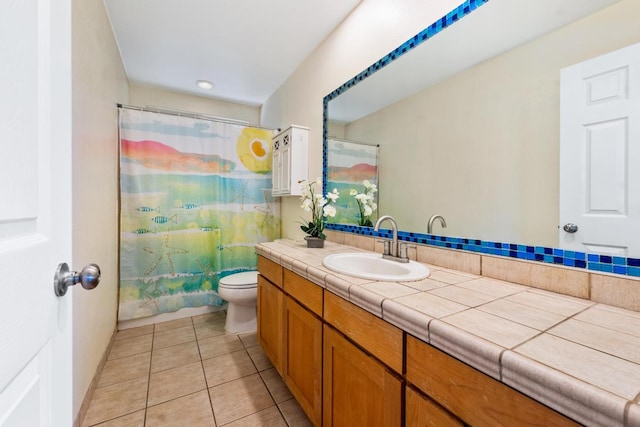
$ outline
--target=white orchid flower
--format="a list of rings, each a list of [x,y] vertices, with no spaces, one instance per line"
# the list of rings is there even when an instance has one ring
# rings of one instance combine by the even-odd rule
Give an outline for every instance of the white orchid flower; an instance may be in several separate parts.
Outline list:
[[[335,217],[336,213],[336,208],[330,205],[327,205],[323,207],[323,215],[326,216],[331,217]]]

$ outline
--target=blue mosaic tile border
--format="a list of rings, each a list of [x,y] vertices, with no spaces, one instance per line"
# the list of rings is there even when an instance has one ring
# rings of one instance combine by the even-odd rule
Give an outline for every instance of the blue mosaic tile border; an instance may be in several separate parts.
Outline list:
[[[399,240],[420,244],[479,253],[585,269],[593,271],[640,277],[640,258],[629,258],[579,252],[547,247],[486,241],[474,239],[439,236],[399,231],[398,236]],[[490,0],[468,0],[435,22],[323,98],[323,193],[326,193],[327,171],[327,130],[328,102],[409,51],[453,24]],[[334,224],[328,223],[326,229],[374,237],[391,238],[391,230],[373,231],[373,228],[342,224]]]

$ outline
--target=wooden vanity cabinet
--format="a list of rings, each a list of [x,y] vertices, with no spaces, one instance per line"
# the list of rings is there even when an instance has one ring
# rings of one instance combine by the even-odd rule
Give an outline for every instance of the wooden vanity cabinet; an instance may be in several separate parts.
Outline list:
[[[400,426],[402,422],[402,381],[381,363],[354,345],[333,328],[325,324],[324,329],[324,359],[323,426]]]
[[[267,279],[262,274],[258,274],[257,324],[257,338],[259,343],[275,368],[281,375],[283,374],[285,349],[284,344],[283,328],[284,318],[284,295],[283,291]]]
[[[435,402],[414,389],[413,387],[407,385],[405,396],[405,426],[410,427],[440,427],[444,426],[453,427],[463,427],[464,423],[460,420],[451,414]]]
[[[407,369],[406,376],[407,382],[416,387],[433,400],[469,425],[478,426],[513,426],[517,425],[536,426],[575,426],[579,425],[555,411],[452,357],[430,345],[408,335],[406,345]]]
[[[290,271],[285,268],[284,273],[285,305],[284,326],[285,358],[282,375],[285,382],[294,396],[313,424],[319,426],[322,422],[322,360],[323,324],[322,319],[323,297],[323,289]]]

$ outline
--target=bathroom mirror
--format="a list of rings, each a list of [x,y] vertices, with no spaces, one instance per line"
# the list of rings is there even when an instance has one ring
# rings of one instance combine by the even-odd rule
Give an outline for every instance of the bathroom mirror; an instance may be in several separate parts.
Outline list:
[[[325,139],[330,136],[379,144],[379,213],[392,215],[403,231],[426,234],[429,217],[438,213],[446,219],[446,228],[435,222],[432,234],[553,248],[561,247],[560,219],[560,70],[589,59],[640,42],[636,16],[640,15],[640,4],[634,0],[489,0],[463,3],[478,7],[442,30],[424,31],[428,38],[406,52],[387,56],[325,97]],[[624,253],[624,257],[640,257],[640,253]]]

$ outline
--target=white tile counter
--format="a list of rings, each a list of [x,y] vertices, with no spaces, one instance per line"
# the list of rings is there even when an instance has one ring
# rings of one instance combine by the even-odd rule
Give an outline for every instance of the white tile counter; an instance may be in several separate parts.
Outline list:
[[[335,273],[323,267],[322,260],[327,254],[345,252],[367,252],[355,248],[326,241],[324,249],[307,249],[304,241],[279,240],[256,245],[257,253],[300,275],[481,371],[583,424],[609,426],[640,426],[640,313],[521,285],[428,265],[431,273],[427,279],[411,282],[376,282]]]

